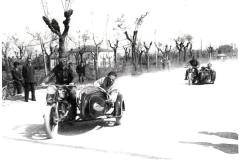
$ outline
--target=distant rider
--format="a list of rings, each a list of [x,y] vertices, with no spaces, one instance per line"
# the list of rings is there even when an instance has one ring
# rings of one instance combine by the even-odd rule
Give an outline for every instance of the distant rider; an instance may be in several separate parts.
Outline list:
[[[211,77],[211,81],[213,84],[216,78],[216,71],[212,69],[212,64],[210,63],[208,63],[206,68],[207,70],[208,71],[209,71]]]
[[[200,65],[199,61],[195,58],[195,56],[192,57],[192,58],[187,64],[191,66],[195,69],[196,74],[198,77],[198,69],[197,69]],[[188,74],[190,70],[191,69],[187,69],[186,72],[185,76],[185,80],[189,79],[188,78]]]

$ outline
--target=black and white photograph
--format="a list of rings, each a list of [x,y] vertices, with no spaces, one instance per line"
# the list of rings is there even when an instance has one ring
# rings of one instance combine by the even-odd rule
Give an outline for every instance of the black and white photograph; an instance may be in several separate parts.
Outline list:
[[[68,160],[72,159],[99,160],[239,160],[240,106],[240,62],[238,56],[238,52],[240,45],[240,2],[236,0],[87,0],[8,0],[0,2],[0,17],[1,21],[0,36],[2,56],[1,61],[2,89],[1,93],[0,122],[0,159],[5,160]]]

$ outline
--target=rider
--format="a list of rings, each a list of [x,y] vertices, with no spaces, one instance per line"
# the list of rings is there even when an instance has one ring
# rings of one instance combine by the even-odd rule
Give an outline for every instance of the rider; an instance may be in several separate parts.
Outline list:
[[[103,77],[94,82],[94,86],[100,87],[102,88],[107,92],[111,91],[111,90],[116,78],[117,78],[117,73],[113,71],[112,71],[108,73],[106,77]]]
[[[198,77],[198,69],[197,69],[200,65],[199,61],[194,57],[196,56],[191,57],[193,58],[188,62],[188,65],[192,66],[194,68],[197,75]],[[186,72],[185,76],[185,80],[189,79],[188,78],[189,69],[187,69]]]
[[[206,68],[207,70],[207,72],[208,70],[211,76],[211,81],[214,83],[216,75],[216,70],[215,72],[212,68],[212,64],[210,63],[208,63]]]
[[[44,80],[44,84],[45,82],[49,82],[53,77],[56,77],[56,84],[59,85],[68,85],[72,82],[74,78],[72,69],[71,68],[68,64],[67,59],[66,57],[62,57],[64,58],[60,58],[59,64],[54,67],[53,69],[47,76]],[[67,100],[68,100],[69,103],[71,103],[72,107],[71,113],[69,114],[73,115],[70,117],[73,119],[75,119],[76,115],[76,95],[76,88],[74,88],[74,87],[70,89],[71,88],[66,87],[67,91],[69,94],[70,95]]]

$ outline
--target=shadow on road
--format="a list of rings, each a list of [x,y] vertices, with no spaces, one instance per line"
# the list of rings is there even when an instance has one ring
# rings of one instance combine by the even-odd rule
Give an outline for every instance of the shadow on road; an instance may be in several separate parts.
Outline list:
[[[58,134],[66,136],[69,136],[83,134],[89,132],[93,130],[99,130],[103,128],[104,127],[113,127],[112,123],[111,122],[97,121],[93,122],[89,121],[87,122],[81,122],[65,123],[65,124],[60,126],[58,132]]]
[[[23,136],[24,137],[28,139],[35,140],[44,140],[48,139],[46,134],[45,129],[43,124],[27,124],[23,125],[15,126],[12,130],[18,134]]]
[[[66,136],[70,136],[75,135],[83,134],[97,128],[101,129],[99,128],[101,128],[100,123],[92,123],[88,124],[84,123],[83,124],[79,123],[76,123],[70,124],[67,123],[59,127],[58,134]]]
[[[65,123],[65,124],[60,126],[58,132],[59,135],[67,136],[78,135],[86,133],[91,131],[95,129],[96,130],[98,130],[106,126],[110,126],[106,123],[101,122],[89,123],[83,123],[75,122],[77,123],[68,124],[70,123]],[[43,124],[24,124],[26,125],[21,125],[15,126],[12,130],[12,131],[21,136],[31,140],[44,140],[48,139],[47,136],[45,128]]]
[[[230,154],[238,154],[238,144],[231,144],[223,143],[217,144],[206,142],[192,142],[180,141],[180,143],[189,144],[194,144],[201,145],[207,147],[212,147],[225,153]],[[198,133],[200,134],[213,135],[218,136],[222,138],[226,138],[231,139],[238,140],[238,134],[233,132],[212,132],[202,131]]]
[[[205,142],[188,142],[180,141],[180,143],[190,144],[194,144],[201,145],[207,147],[212,147],[221,151],[228,154],[238,154],[238,145],[236,144],[228,144],[224,143],[216,144]]]
[[[218,136],[218,137],[231,139],[238,140],[238,134],[233,132],[212,132],[202,131],[198,133],[202,134],[211,135]]]

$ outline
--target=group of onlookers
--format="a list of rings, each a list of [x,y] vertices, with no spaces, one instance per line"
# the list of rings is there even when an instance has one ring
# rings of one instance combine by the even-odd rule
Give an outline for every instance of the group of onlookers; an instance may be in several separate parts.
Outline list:
[[[26,63],[21,67],[20,63],[18,62],[17,61],[13,63],[13,68],[11,72],[14,85],[15,91],[18,95],[22,93],[22,86],[24,89],[24,93],[25,101],[28,102],[29,98],[29,91],[31,91],[32,101],[36,101],[35,92],[35,86],[36,82],[35,77],[35,70],[33,64],[32,66],[31,58],[27,58]],[[56,84],[62,85],[64,84],[68,84],[72,82],[74,78],[74,76],[71,63],[67,63],[67,58],[61,58],[58,65],[56,65],[50,73],[51,74],[47,75],[44,81],[48,81],[51,76],[53,73],[56,81]],[[84,62],[80,62],[80,64],[76,66],[76,71],[78,75],[79,81],[81,83],[83,83],[85,78],[85,66],[86,66]]]
[[[27,60],[25,64],[23,65],[22,70],[20,67],[20,63],[18,62],[14,62],[14,67],[12,71],[12,75],[14,86],[18,94],[21,94],[22,92],[22,85],[24,88],[25,101],[28,102],[29,96],[29,91],[31,91],[32,101],[36,101],[35,92],[35,82],[36,84],[35,77],[35,70],[31,62],[31,58],[27,58]]]

